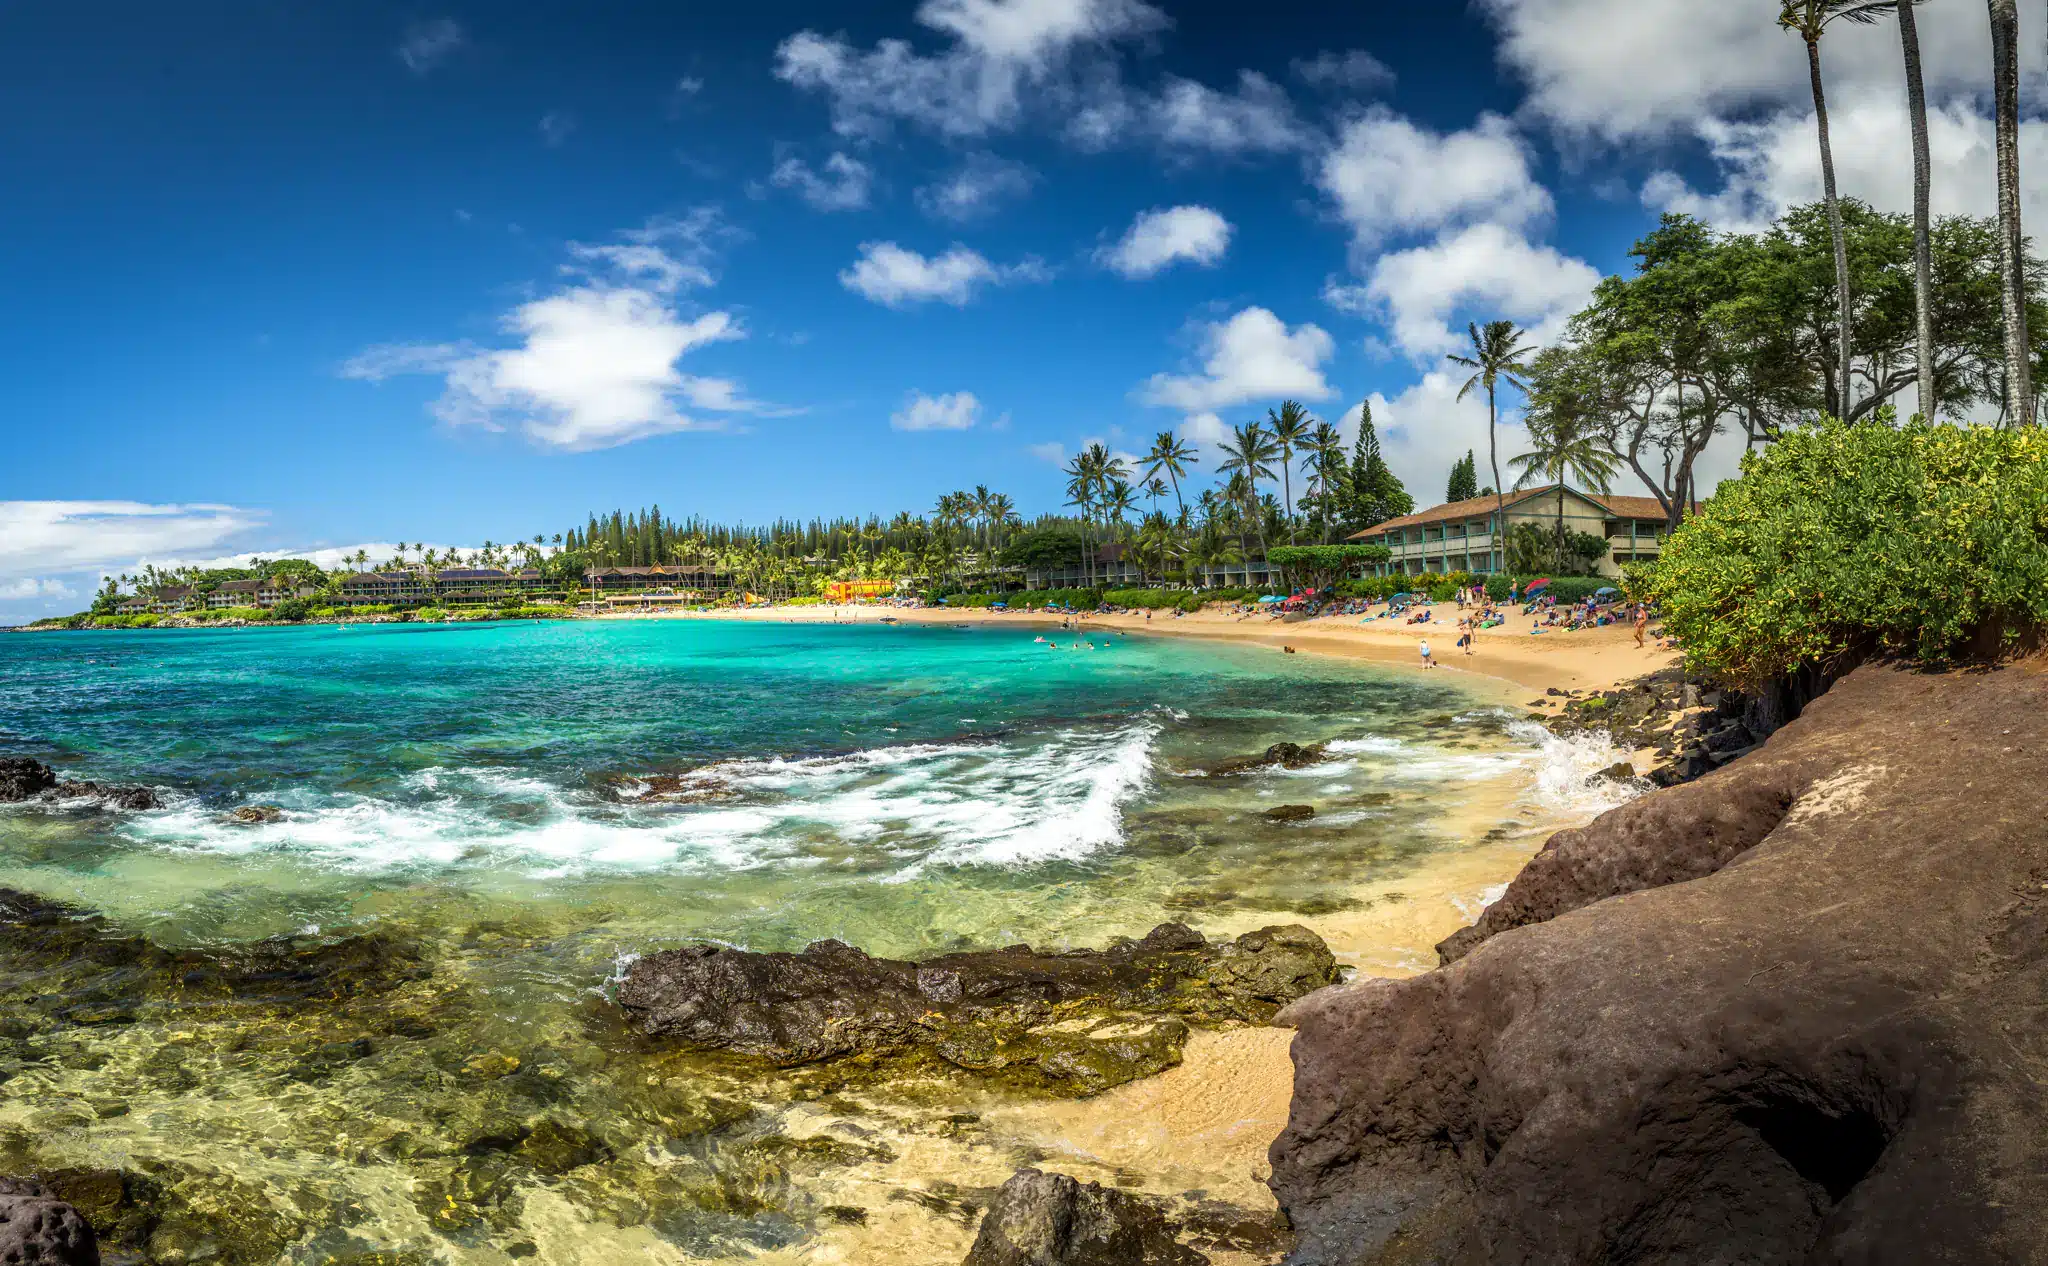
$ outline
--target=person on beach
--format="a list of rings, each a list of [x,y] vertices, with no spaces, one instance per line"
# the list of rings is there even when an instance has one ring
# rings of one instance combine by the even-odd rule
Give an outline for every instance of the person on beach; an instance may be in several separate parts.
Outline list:
[[[1636,607],[1633,623],[1636,648],[1641,649],[1645,647],[1645,639],[1648,621],[1647,609],[1644,604],[1638,603]]]
[[[1431,649],[1428,641],[1425,637],[1419,644],[1419,651],[1424,668],[1433,668],[1437,666],[1432,657]]]

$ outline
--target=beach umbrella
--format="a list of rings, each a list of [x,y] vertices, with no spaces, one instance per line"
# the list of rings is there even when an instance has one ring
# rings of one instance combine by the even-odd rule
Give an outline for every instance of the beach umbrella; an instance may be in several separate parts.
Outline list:
[[[1619,591],[1616,587],[1608,586],[1597,589],[1594,596],[1598,597],[1605,596],[1619,596]]]
[[[1529,584],[1524,591],[1525,595],[1534,593],[1548,586],[1550,582],[1548,578],[1539,578]]]
[[[1266,605],[1278,603],[1285,600],[1277,596],[1267,595],[1259,598],[1257,602],[1261,605]]]

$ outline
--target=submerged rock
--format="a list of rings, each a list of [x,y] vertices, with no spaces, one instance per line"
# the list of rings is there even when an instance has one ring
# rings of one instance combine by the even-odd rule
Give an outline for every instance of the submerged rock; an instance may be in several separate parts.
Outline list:
[[[279,806],[268,804],[256,804],[237,807],[229,816],[236,823],[246,825],[258,825],[274,823],[284,819],[284,812]]]
[[[1264,811],[1263,816],[1269,820],[1277,822],[1298,822],[1313,819],[1316,815],[1316,809],[1310,805],[1283,805]]]
[[[761,953],[695,945],[635,961],[618,989],[618,1001],[643,1031],[695,1047],[761,1057],[784,1067],[843,1057],[925,1052],[959,1068],[1084,1095],[1174,1065],[1187,1035],[1187,1023],[1267,1022],[1281,1005],[1337,980],[1336,965],[1323,941],[1303,927],[1274,927],[1213,944],[1182,924],[1168,923],[1137,941],[1123,940],[1102,951],[1040,952],[1026,946],[953,954],[916,962],[878,959],[837,941],[818,942],[800,953]]]
[[[2048,1252],[2048,1090],[2037,1071],[2048,1064],[2048,779],[2048,676],[2036,660],[1986,673],[1928,674],[1868,665],[1839,682],[1752,755],[1683,786],[1654,793],[1555,836],[1473,928],[1444,942],[1439,971],[1330,989],[1290,1007],[1296,1080],[1288,1128],[1271,1148],[1272,1186],[1299,1237],[1295,1266],[1489,1262],[2038,1263]]]
[[[22,757],[0,757],[0,803],[16,803],[38,795],[55,786],[57,779],[49,767],[31,759]]]
[[[1156,1208],[1142,1199],[1095,1183],[1080,1183],[1072,1177],[1025,1168],[1002,1185],[987,1212],[963,1266],[1204,1266],[1208,1257],[1179,1243],[1173,1229]]]

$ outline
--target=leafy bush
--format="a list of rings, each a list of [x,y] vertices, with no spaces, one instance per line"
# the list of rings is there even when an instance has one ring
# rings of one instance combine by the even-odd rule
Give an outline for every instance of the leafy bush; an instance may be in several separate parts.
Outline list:
[[[140,613],[129,615],[105,615],[91,618],[91,627],[98,629],[143,629],[155,627],[160,623],[161,617],[154,613]]]
[[[1018,607],[1039,608],[1050,606],[1069,606],[1079,610],[1092,610],[1100,605],[1102,595],[1099,589],[1055,589],[1053,590],[1025,591],[1004,595],[1002,599],[1013,609]]]
[[[1876,420],[1850,425],[1832,422],[1788,436],[1768,451],[1745,455],[1740,479],[1722,484],[1714,498],[1670,537],[1656,566],[1645,574],[1646,596],[1659,604],[1697,670],[1752,687],[1860,646],[1942,665],[1978,642],[2003,644],[2048,622],[2048,431],[1923,424],[1896,429],[1882,410]]]
[[[313,612],[313,605],[308,599],[295,597],[279,601],[269,613],[273,619],[284,622],[299,622],[305,620]]]
[[[449,613],[447,609],[437,606],[424,606],[412,612],[415,621],[439,621],[448,619]]]
[[[1188,590],[1144,589],[1117,589],[1103,593],[1103,601],[1108,604],[1125,608],[1155,610],[1179,609],[1191,612],[1198,610],[1208,598]]]

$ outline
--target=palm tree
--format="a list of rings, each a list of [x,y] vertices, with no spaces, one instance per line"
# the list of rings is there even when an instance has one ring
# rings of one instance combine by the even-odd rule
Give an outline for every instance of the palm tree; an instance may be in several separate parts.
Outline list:
[[[1277,411],[1269,410],[1268,430],[1276,446],[1281,465],[1284,503],[1287,511],[1289,543],[1295,544],[1294,505],[1291,494],[1291,474],[1294,451],[1307,439],[1313,419],[1298,402],[1289,400],[1283,402]]]
[[[1135,505],[1137,493],[1126,479],[1118,478],[1109,483],[1102,496],[1102,506],[1106,521],[1114,523],[1112,541],[1121,541],[1126,517]]]
[[[2012,426],[2027,425],[2033,421],[2026,306],[2025,252],[2021,218],[2018,145],[2019,117],[2018,18],[2016,0],[1988,0],[1992,39],[2000,227],[2001,294],[2004,320],[2006,375],[2006,412]]]
[[[1163,471],[1171,481],[1178,508],[1185,511],[1185,504],[1181,497],[1178,479],[1187,473],[1187,466],[1198,463],[1199,457],[1197,450],[1180,439],[1170,430],[1157,433],[1152,447],[1144,456],[1146,478],[1155,479]]]
[[[1846,238],[1838,195],[1820,57],[1820,41],[1828,25],[1838,20],[1867,25],[1897,9],[1898,0],[1783,0],[1778,25],[1801,36],[1806,45],[1812,95],[1814,99],[1825,200],[1833,248],[1837,287],[1838,354],[1836,416],[1847,417],[1852,406],[1852,303]]]
[[[1084,583],[1092,583],[1093,559],[1090,549],[1090,529],[1097,490],[1095,473],[1087,452],[1076,455],[1063,470],[1069,476],[1066,505],[1076,507],[1080,512]]]
[[[1931,423],[1936,417],[1938,405],[1932,310],[1932,273],[1930,220],[1931,166],[1925,94],[1915,8],[1926,0],[1906,0],[1897,7],[1908,95],[1909,116],[1914,162],[1914,248],[1916,316],[1916,356],[1920,411]]]
[[[1520,471],[1515,487],[1522,488],[1538,478],[1548,478],[1557,484],[1557,515],[1555,537],[1558,564],[1561,570],[1566,562],[1564,515],[1567,477],[1576,473],[1583,485],[1605,495],[1619,467],[1620,459],[1604,442],[1593,419],[1575,409],[1557,408],[1533,412],[1526,425],[1532,449],[1512,459],[1510,465]]]
[[[1344,458],[1342,431],[1325,421],[1318,421],[1304,444],[1304,468],[1311,472],[1311,490],[1316,502],[1322,543],[1326,544],[1331,516],[1329,512],[1333,493],[1332,484],[1341,478]]]
[[[992,549],[1001,549],[1007,526],[1019,521],[1012,498],[1005,494],[993,494],[988,499],[985,513],[992,530],[991,545]]]
[[[1489,404],[1489,453],[1496,498],[1495,532],[1499,533],[1504,513],[1504,495],[1497,453],[1497,388],[1503,382],[1520,390],[1527,391],[1525,378],[1529,371],[1524,359],[1532,351],[1521,343],[1525,333],[1508,320],[1489,321],[1484,330],[1468,322],[1468,333],[1472,346],[1471,356],[1454,354],[1447,357],[1451,362],[1474,371],[1455,397],[1460,401],[1476,386],[1484,386]]]

